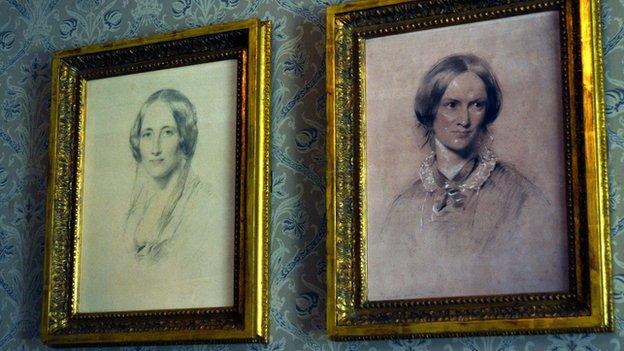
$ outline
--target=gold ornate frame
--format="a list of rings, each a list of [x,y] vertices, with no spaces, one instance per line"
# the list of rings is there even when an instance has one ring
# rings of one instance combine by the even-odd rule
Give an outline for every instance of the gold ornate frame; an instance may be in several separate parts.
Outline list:
[[[87,47],[54,53],[53,64],[50,139],[50,170],[46,216],[47,224],[43,302],[42,339],[46,344],[59,345],[176,342],[268,342],[268,314],[269,208],[271,23],[251,19],[243,21]],[[221,60],[234,59],[238,60],[237,113],[236,192],[234,286],[234,307],[104,313],[79,313],[77,302],[81,233],[86,107],[86,89],[88,80]]]
[[[489,0],[485,1],[391,0],[371,0],[332,6],[327,11],[327,113],[328,117],[327,168],[328,267],[327,330],[332,339],[368,339],[396,337],[442,337],[446,336],[593,331],[609,331],[613,329],[613,316],[611,296],[611,274],[606,144],[599,0]],[[568,204],[571,287],[569,293],[551,294],[535,294],[406,300],[371,302],[366,300],[366,247],[367,243],[366,202],[366,147],[365,62],[366,39],[473,22],[552,10],[558,11],[560,18],[562,76],[566,137]]]

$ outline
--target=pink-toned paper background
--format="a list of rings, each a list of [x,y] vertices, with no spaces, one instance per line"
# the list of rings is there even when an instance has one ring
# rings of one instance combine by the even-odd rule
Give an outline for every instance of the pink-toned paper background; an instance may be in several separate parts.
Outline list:
[[[500,160],[511,163],[540,189],[561,216],[552,220],[558,222],[561,233],[565,236],[565,178],[563,144],[563,121],[559,29],[559,18],[557,12],[545,12],[502,19],[370,39],[366,41],[366,85],[368,241],[373,246],[393,199],[416,179],[419,163],[430,151],[428,147],[420,147],[424,141],[422,132],[417,128],[414,113],[414,97],[423,76],[439,60],[452,54],[471,53],[484,58],[491,66],[501,85],[503,96],[503,106],[498,118],[491,127],[494,137],[492,148]],[[376,258],[369,257],[369,265],[376,264]]]

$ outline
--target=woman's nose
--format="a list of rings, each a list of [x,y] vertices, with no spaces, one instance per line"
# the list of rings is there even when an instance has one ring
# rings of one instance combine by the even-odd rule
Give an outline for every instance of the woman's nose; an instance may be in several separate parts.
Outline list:
[[[153,141],[152,144],[152,148],[151,152],[154,156],[158,156],[161,152],[160,140],[160,136],[156,136]]]
[[[459,112],[458,121],[457,119],[457,124],[465,128],[469,127],[471,123],[470,113],[468,108],[464,109],[461,109]]]

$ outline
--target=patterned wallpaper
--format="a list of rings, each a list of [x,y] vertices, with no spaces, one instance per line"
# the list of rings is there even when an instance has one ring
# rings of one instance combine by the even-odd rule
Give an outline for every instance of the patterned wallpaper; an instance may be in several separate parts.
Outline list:
[[[602,6],[603,14],[611,196],[614,261],[614,293],[618,331],[610,334],[570,334],[558,335],[430,339],[362,342],[330,342],[324,331],[325,285],[325,216],[324,212],[325,82],[324,48],[325,8],[341,0],[0,0],[0,350],[32,350],[45,348],[39,341],[47,156],[47,145],[50,96],[50,55],[53,51],[109,41],[253,17],[272,20],[274,25],[273,62],[273,162],[271,294],[271,342],[267,345],[198,345],[158,347],[154,346],[115,348],[126,350],[307,350],[311,351],[390,350],[422,351],[431,350],[459,351],[566,350],[620,350],[624,335],[624,176],[624,0],[606,0]]]

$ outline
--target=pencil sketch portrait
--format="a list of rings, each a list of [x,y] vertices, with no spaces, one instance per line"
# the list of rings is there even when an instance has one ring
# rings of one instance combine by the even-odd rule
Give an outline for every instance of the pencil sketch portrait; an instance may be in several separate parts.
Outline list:
[[[512,144],[504,145],[502,157],[497,152],[497,145],[506,143],[504,139],[495,145],[498,121],[504,117],[505,106],[519,107],[516,97],[507,95],[503,86],[513,85],[513,75],[504,75],[512,81],[501,82],[496,69],[483,57],[473,51],[451,52],[430,63],[417,82],[412,97],[412,137],[417,143],[410,143],[412,151],[422,155],[417,162],[396,163],[395,168],[407,168],[412,172],[400,189],[388,197],[386,210],[380,215],[368,215],[376,225],[377,233],[369,232],[368,249],[368,291],[370,300],[490,295],[539,292],[559,292],[567,290],[567,249],[564,204],[558,196],[553,197],[511,160],[507,159],[505,149],[518,147]],[[525,142],[540,143],[532,134],[537,126],[526,126],[526,119],[509,122],[504,128],[517,128],[515,132],[524,135]],[[542,149],[541,153],[562,153],[561,145],[553,149]],[[542,157],[537,154],[518,154],[517,158]],[[553,138],[562,139],[560,129],[554,128]],[[540,23],[552,24],[553,18],[539,18]],[[541,177],[549,178],[548,169],[540,169]],[[563,169],[563,163],[548,166]],[[549,182],[564,182],[563,177]],[[535,99],[550,98],[534,95]],[[529,15],[528,21],[537,19]],[[371,192],[373,198],[380,196]],[[532,106],[540,104],[538,99]]]
[[[195,174],[190,173],[192,160],[198,135],[196,109],[186,96],[174,89],[163,89],[152,94],[143,105],[137,115],[131,130],[129,140],[133,158],[136,162],[135,181],[126,218],[126,235],[133,240],[133,253],[138,260],[159,260],[171,250],[171,246],[176,243],[179,231],[194,230],[188,227],[193,215],[192,211],[198,210],[204,202],[211,201],[212,195],[210,191]],[[194,213],[201,218],[202,212]]]
[[[87,89],[87,122],[85,128],[85,151],[83,217],[80,270],[79,307],[80,312],[98,312],[220,307],[232,306],[234,297],[235,193],[237,93],[237,62],[233,60],[220,61],[89,81]]]

